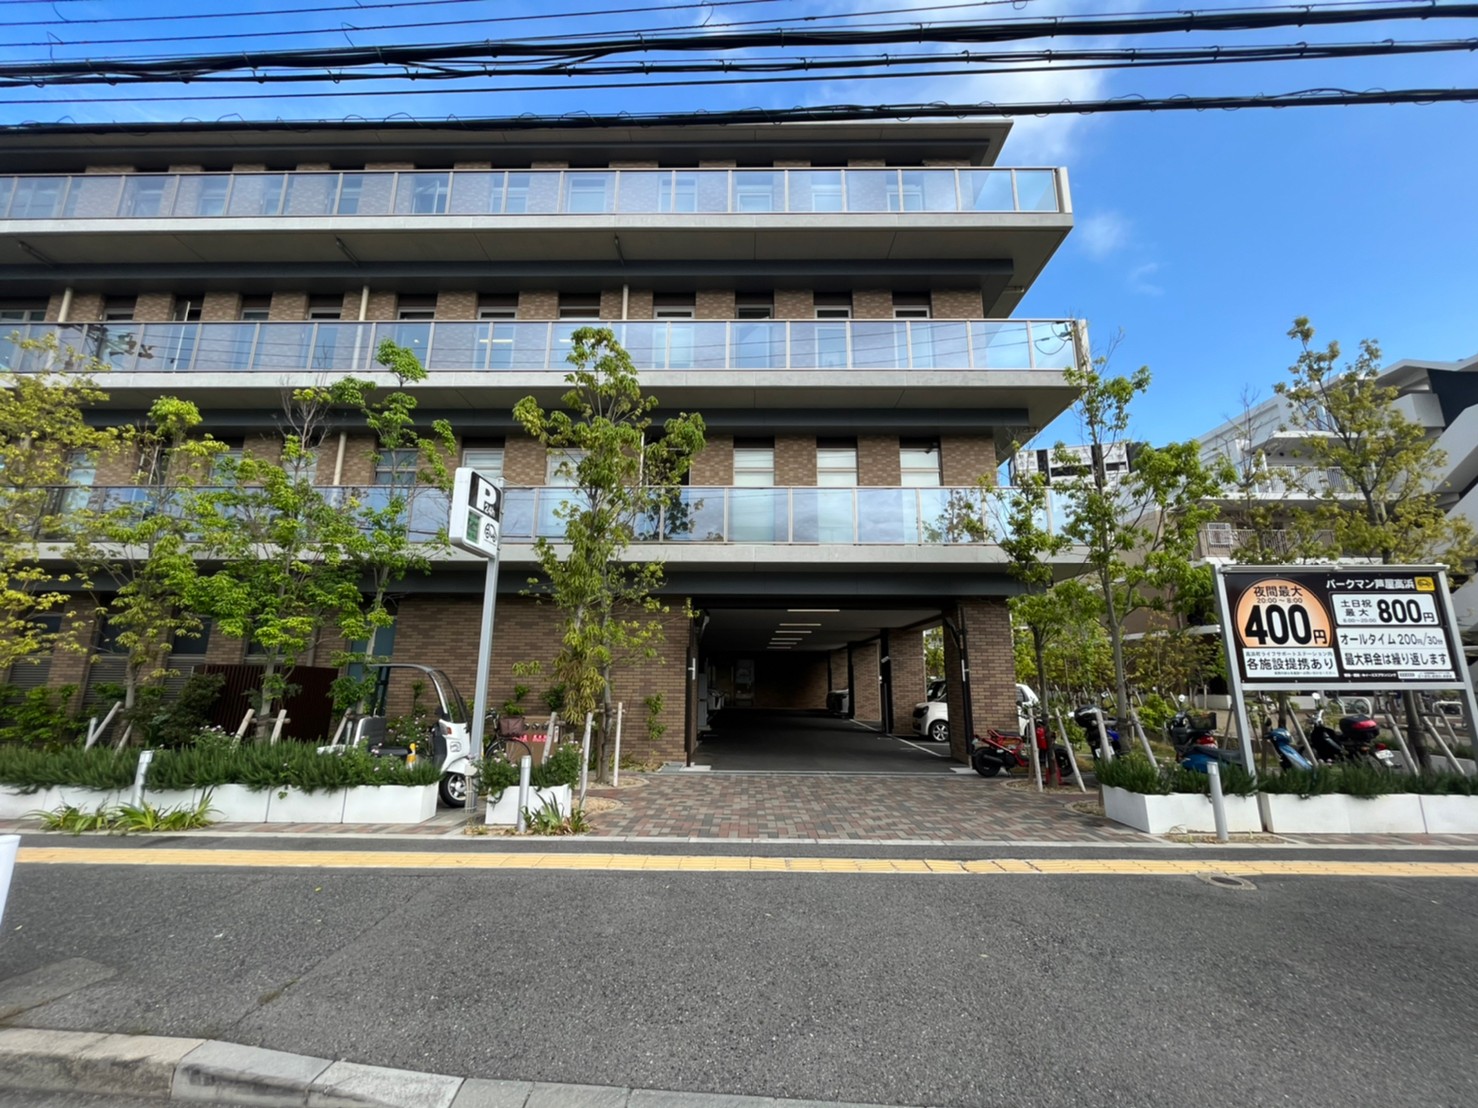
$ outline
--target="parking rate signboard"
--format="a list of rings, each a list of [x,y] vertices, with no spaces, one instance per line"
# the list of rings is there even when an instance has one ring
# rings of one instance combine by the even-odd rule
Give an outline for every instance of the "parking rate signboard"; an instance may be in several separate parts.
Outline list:
[[[1455,688],[1466,684],[1467,670],[1454,628],[1444,568],[1373,565],[1310,567],[1302,566],[1217,568],[1223,632],[1238,683],[1248,690]]]
[[[490,478],[470,468],[462,467],[455,471],[449,518],[448,537],[452,545],[490,559],[497,559],[503,494],[500,486]]]

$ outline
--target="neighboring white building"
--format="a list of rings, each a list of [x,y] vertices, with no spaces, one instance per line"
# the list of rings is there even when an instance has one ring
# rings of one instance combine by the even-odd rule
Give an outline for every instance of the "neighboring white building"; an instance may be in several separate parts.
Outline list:
[[[1048,485],[1061,478],[1079,476],[1095,464],[1103,471],[1109,483],[1115,483],[1129,472],[1140,444],[1120,442],[1099,449],[1090,445],[1080,445],[1018,450],[1012,457],[1010,468],[1012,484],[1018,484],[1021,476],[1045,472]]]

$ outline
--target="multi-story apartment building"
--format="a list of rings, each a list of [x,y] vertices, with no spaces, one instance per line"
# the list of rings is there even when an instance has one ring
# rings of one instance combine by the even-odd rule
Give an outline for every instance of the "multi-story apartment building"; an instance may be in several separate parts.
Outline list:
[[[717,689],[734,705],[819,709],[832,688],[850,688],[853,714],[905,728],[925,685],[920,631],[944,620],[952,719],[1011,728],[1016,714],[1007,596],[1015,589],[1001,550],[952,524],[962,510],[987,520],[999,449],[1058,415],[1073,399],[1064,377],[1084,338],[1075,322],[1010,317],[1073,223],[1064,170],[995,167],[1008,122],[649,127],[191,124],[19,128],[0,133],[5,166],[24,172],[0,178],[0,320],[31,337],[49,333],[110,363],[107,419],[125,419],[165,392],[198,401],[212,434],[246,450],[272,452],[283,388],[350,372],[388,383],[372,353],[385,336],[416,350],[430,371],[419,412],[453,422],[464,462],[501,475],[508,489],[492,687],[494,703],[510,693],[513,663],[553,655],[553,612],[525,596],[533,536],[555,529],[556,463],[516,428],[509,410],[526,393],[557,404],[571,331],[594,322],[613,328],[663,409],[701,412],[709,438],[690,475],[682,521],[658,526],[636,554],[664,561],[673,608],[661,657],[621,672],[616,693],[631,704],[661,692],[662,738],[626,737],[645,755],[676,759],[695,747],[701,702]],[[394,658],[442,665],[471,693],[482,580],[480,562],[453,552],[427,577],[405,581],[398,605]],[[383,478],[361,424],[327,438],[314,478],[322,485],[368,486]],[[110,457],[74,477],[97,491],[134,482],[138,459]],[[217,635],[176,661],[242,661],[246,646]],[[428,528],[444,522],[445,500],[421,492],[413,509]],[[85,659],[54,658],[49,681],[86,681]]]

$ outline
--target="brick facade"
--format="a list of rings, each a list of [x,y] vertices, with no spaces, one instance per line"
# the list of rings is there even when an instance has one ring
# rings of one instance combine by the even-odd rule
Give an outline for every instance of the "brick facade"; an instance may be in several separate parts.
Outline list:
[[[815,302],[813,290],[776,289],[774,293],[774,311],[776,320],[806,320],[815,318]]]
[[[688,480],[692,486],[728,486],[733,484],[733,437],[724,435],[709,435],[703,450],[693,459]]]
[[[443,290],[437,294],[435,317],[439,320],[471,320],[477,317],[478,295],[477,291],[449,291]]]
[[[858,439],[858,484],[864,487],[874,486],[895,487],[901,483],[901,469],[898,437],[885,435],[860,435]]]
[[[941,439],[940,447],[941,451],[942,484],[949,487],[974,486],[982,477],[993,485],[997,463],[994,441],[991,436],[944,435]]]
[[[853,292],[853,318],[871,320],[888,320],[894,317],[893,295],[891,290],[861,289]]]
[[[816,486],[817,477],[816,439],[812,436],[781,435],[775,438],[775,484],[779,486]]]
[[[876,721],[882,718],[881,698],[880,657],[879,643],[875,640],[852,647],[852,662],[854,707],[853,714],[854,718],[865,721]]]
[[[958,290],[934,290],[931,294],[931,313],[935,318],[958,319],[980,319],[984,317],[983,300],[981,290],[977,288]]]
[[[517,318],[521,320],[552,320],[557,318],[559,295],[556,291],[525,289],[518,292]]]
[[[701,289],[696,292],[695,303],[695,319],[729,320],[733,319],[736,311],[736,297],[733,289]]]
[[[1017,730],[1015,667],[1009,612],[1004,599],[970,598],[947,606],[946,611],[956,615],[965,628],[969,657],[974,731],[983,736],[989,727],[1010,733]],[[957,761],[966,761],[963,691],[958,676],[961,672],[959,652],[954,637],[947,628],[943,634],[949,711],[951,754]]]
[[[914,706],[925,699],[927,674],[925,670],[922,632],[899,632],[890,633],[889,651],[891,679],[891,699],[895,734],[907,736],[912,734],[912,714]]]

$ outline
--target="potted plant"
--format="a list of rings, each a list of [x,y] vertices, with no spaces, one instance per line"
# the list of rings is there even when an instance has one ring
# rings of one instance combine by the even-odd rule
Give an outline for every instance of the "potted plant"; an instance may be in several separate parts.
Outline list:
[[[565,818],[572,812],[573,787],[578,779],[580,764],[580,748],[579,743],[570,742],[558,745],[545,761],[532,769],[528,809],[538,810],[551,805]],[[506,762],[489,761],[483,765],[479,789],[489,798],[486,821],[489,825],[515,825],[518,817],[518,768]]]
[[[1259,783],[1258,803],[1266,830],[1277,833],[1425,833],[1426,827],[1420,797],[1412,792],[1416,779],[1372,765],[1319,766],[1308,770],[1290,770],[1263,778]]]
[[[1200,832],[1215,830],[1214,814],[1209,798],[1209,777],[1176,765],[1157,769],[1136,753],[1100,764],[1095,771],[1102,789],[1106,817],[1154,835],[1179,830]],[[1255,832],[1263,828],[1254,794],[1254,780],[1238,767],[1228,766],[1221,769],[1228,831]]]

